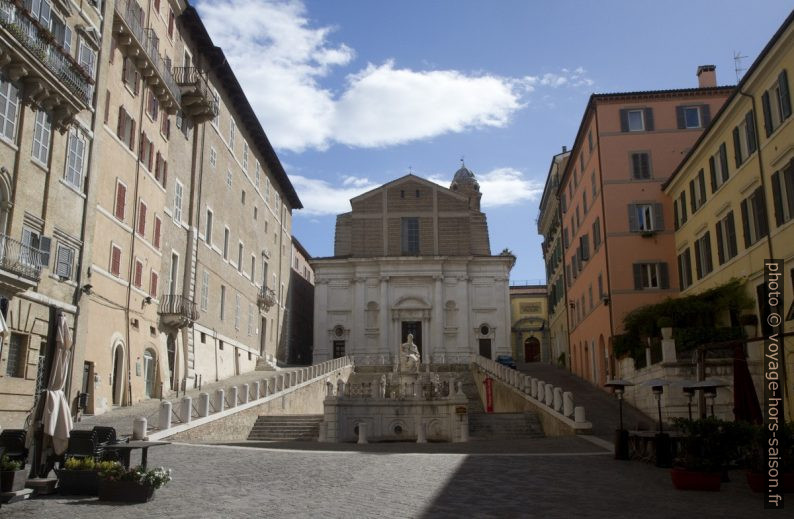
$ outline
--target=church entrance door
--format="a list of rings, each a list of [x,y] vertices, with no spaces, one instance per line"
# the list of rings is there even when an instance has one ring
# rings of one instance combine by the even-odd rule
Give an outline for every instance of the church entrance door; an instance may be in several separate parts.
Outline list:
[[[416,344],[421,356],[422,354],[422,325],[421,321],[402,321],[402,332],[401,334],[402,338],[401,343],[406,343],[408,334],[412,334],[414,343]],[[423,356],[422,358],[422,362],[427,362]]]
[[[484,357],[491,359],[492,357],[491,339],[488,338],[484,339],[480,338],[479,341],[479,354]]]

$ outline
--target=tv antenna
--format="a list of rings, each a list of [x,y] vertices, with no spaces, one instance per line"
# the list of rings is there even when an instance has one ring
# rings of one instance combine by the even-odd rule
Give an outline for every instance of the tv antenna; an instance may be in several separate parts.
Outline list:
[[[741,55],[741,51],[734,51],[733,59],[734,61],[734,66],[736,77],[737,84],[740,80],[742,73],[747,70],[745,67],[742,67],[742,60],[747,59],[747,56]]]

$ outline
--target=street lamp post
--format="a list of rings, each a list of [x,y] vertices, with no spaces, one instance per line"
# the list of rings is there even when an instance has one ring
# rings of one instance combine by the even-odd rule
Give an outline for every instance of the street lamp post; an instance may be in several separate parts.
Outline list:
[[[614,451],[614,457],[618,460],[629,460],[628,437],[628,431],[624,430],[622,404],[625,387],[633,385],[631,382],[619,379],[614,379],[606,382],[604,386],[612,388],[614,393],[617,397],[619,402],[619,429],[615,430]]]
[[[650,386],[657,403],[659,426],[658,432],[655,436],[655,444],[656,466],[668,468],[672,466],[672,453],[670,437],[663,430],[663,425],[661,409],[661,398],[664,390],[664,386],[669,385],[669,382],[663,379],[653,379],[645,382],[643,385]]]

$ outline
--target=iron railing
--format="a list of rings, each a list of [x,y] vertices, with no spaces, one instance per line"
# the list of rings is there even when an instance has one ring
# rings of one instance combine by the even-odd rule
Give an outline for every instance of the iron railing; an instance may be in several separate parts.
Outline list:
[[[127,26],[135,39],[146,55],[153,64],[159,76],[176,101],[179,102],[180,98],[180,92],[169,67],[159,53],[159,42],[152,29],[144,29],[142,19],[142,10],[134,0],[120,0],[115,5],[115,11]]]
[[[13,273],[35,281],[40,279],[42,264],[41,252],[7,236],[0,234],[0,268]]]
[[[211,106],[210,110],[213,116],[217,116],[219,108],[218,103],[210,87],[206,76],[201,70],[196,67],[175,67],[172,69],[175,82],[180,86],[187,86],[191,87],[198,92],[200,96],[210,102]]]
[[[158,310],[158,314],[163,315],[178,315],[191,321],[195,321],[199,318],[199,314],[196,303],[180,294],[168,294],[160,296],[160,304]]]
[[[12,2],[7,0],[0,0],[0,25],[7,31],[23,46],[29,51],[73,93],[85,104],[89,104],[91,100],[93,80],[90,75],[91,71],[87,71],[54,40],[54,35],[31,16],[28,11]]]

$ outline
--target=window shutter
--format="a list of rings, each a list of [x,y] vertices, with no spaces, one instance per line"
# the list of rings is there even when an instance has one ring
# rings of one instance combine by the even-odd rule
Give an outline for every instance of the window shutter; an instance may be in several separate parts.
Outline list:
[[[704,245],[706,249],[705,252],[707,273],[710,273],[713,269],[712,256],[711,252],[710,233],[707,231],[705,235],[705,241]]]
[[[687,213],[686,196],[686,192],[685,190],[681,192],[681,225],[683,225],[687,220]]]
[[[791,114],[791,106],[788,83],[787,78],[787,73],[785,69],[783,69],[780,74],[778,79],[780,94],[781,108],[783,119],[788,118]]]
[[[154,152],[153,143],[152,141],[149,141],[149,147],[148,160],[147,167],[149,171],[152,171],[153,161]]]
[[[737,169],[742,164],[741,149],[739,133],[739,128],[734,126],[732,133],[733,136],[735,163]]]
[[[644,115],[645,131],[653,131],[654,129],[653,108],[644,108]]]
[[[768,233],[768,225],[767,212],[763,188],[759,187],[755,192],[755,196],[753,197],[754,203],[755,214],[760,237],[766,236]]]
[[[750,233],[748,215],[747,199],[744,199],[741,203],[741,208],[745,248],[749,248],[751,244],[750,237]]]
[[[56,262],[56,275],[63,278],[70,278],[71,274],[74,251],[70,248],[66,247],[59,247]]]
[[[621,132],[628,132],[628,110],[624,109],[620,109],[620,120]]]
[[[698,179],[700,186],[700,194],[701,198],[698,202],[698,205],[701,206],[705,203],[706,199],[706,193],[705,174],[701,168],[698,175]]]
[[[669,276],[668,265],[666,262],[658,263],[658,267],[660,276],[660,285],[662,289],[666,289],[670,288],[669,283]]]
[[[674,200],[674,230],[678,230],[680,225],[679,220],[679,211],[678,200]]]
[[[124,141],[126,141],[123,131],[125,127],[125,116],[126,114],[124,108],[120,106],[119,109],[117,125],[117,136]],[[109,102],[109,96],[108,99]]]
[[[134,137],[136,134],[135,130],[136,128],[136,123],[134,119],[130,118],[129,142],[129,149],[134,152],[135,145],[135,141]]]
[[[703,275],[701,255],[700,246],[700,240],[696,240],[695,243],[696,268],[697,278],[702,280]]]
[[[643,290],[642,281],[642,264],[634,263],[633,268],[634,286],[635,290]]]
[[[757,144],[755,126],[754,111],[750,109],[747,113],[745,117],[746,128],[748,145],[748,155],[749,155],[755,152],[757,148]]]
[[[664,230],[664,225],[663,208],[661,203],[653,203],[653,210],[654,215],[653,230],[656,231],[660,231]]]
[[[167,161],[163,161],[162,183],[163,187],[166,187],[167,175]]]
[[[39,236],[39,250],[41,265],[44,266],[49,266],[49,263],[51,251],[51,238],[44,236]]]
[[[683,253],[679,255],[678,254],[677,259],[678,278],[679,284],[679,290],[686,289],[684,279],[685,281],[684,272],[684,255]]]
[[[706,128],[711,123],[710,106],[707,104],[703,104],[700,108],[701,122],[703,127]]]
[[[696,212],[697,208],[695,204],[696,200],[695,193],[694,180],[691,180],[689,185],[690,189],[690,203],[691,211],[693,214]]]
[[[125,216],[126,187],[122,183],[117,183],[116,202],[116,209],[115,216],[119,219],[123,221]]]
[[[712,155],[709,159],[710,178],[711,182],[711,190],[713,194],[717,188],[716,180],[716,176],[715,161]]]
[[[139,204],[138,227],[138,232],[141,236],[145,235],[146,219],[146,214],[147,208],[145,204],[141,201]]]
[[[721,167],[721,171],[723,183],[728,178],[729,174],[727,156],[727,152],[726,145],[724,142],[720,144],[719,150]]]
[[[782,182],[786,188],[787,201],[790,215],[794,215],[794,159],[783,169],[783,178]]]
[[[692,281],[692,276],[691,259],[690,248],[686,248],[684,255],[684,266],[686,274],[686,277],[688,281],[688,285],[691,285]]]
[[[161,221],[159,217],[155,217],[154,222],[154,234],[153,241],[155,248],[160,249],[161,227]]]
[[[718,261],[721,266],[725,261],[725,257],[723,248],[725,244],[724,243],[722,237],[722,221],[718,221],[716,224],[716,233],[718,252]]]
[[[686,125],[685,122],[685,118],[684,107],[682,106],[678,106],[677,108],[676,106],[677,128],[680,129],[684,129]]]
[[[628,204],[628,215],[629,229],[632,233],[638,231],[638,227],[636,211],[636,204]]]
[[[772,128],[771,109],[770,105],[769,92],[765,91],[762,95],[762,105],[764,117],[764,123],[766,135],[768,138],[772,132]]]
[[[150,275],[149,295],[156,298],[157,297],[157,293],[159,277],[156,272],[152,271]]]
[[[780,178],[779,172],[776,172],[771,175],[773,198],[774,211],[776,226],[780,226],[783,222],[783,215],[782,196]]]
[[[733,211],[730,211],[727,216],[727,229],[728,245],[729,257],[733,257],[737,255],[738,251],[736,239],[736,234],[734,216]]]
[[[112,247],[111,264],[111,273],[116,276],[119,276],[120,270],[121,250],[116,247]]]
[[[636,179],[640,179],[642,174],[641,169],[640,153],[631,153],[631,172],[632,178]]]
[[[642,178],[647,179],[651,177],[650,173],[649,154],[647,153],[640,154],[641,172]]]
[[[142,284],[142,272],[143,266],[141,262],[136,260],[135,267],[134,282],[134,286],[140,288]]]

